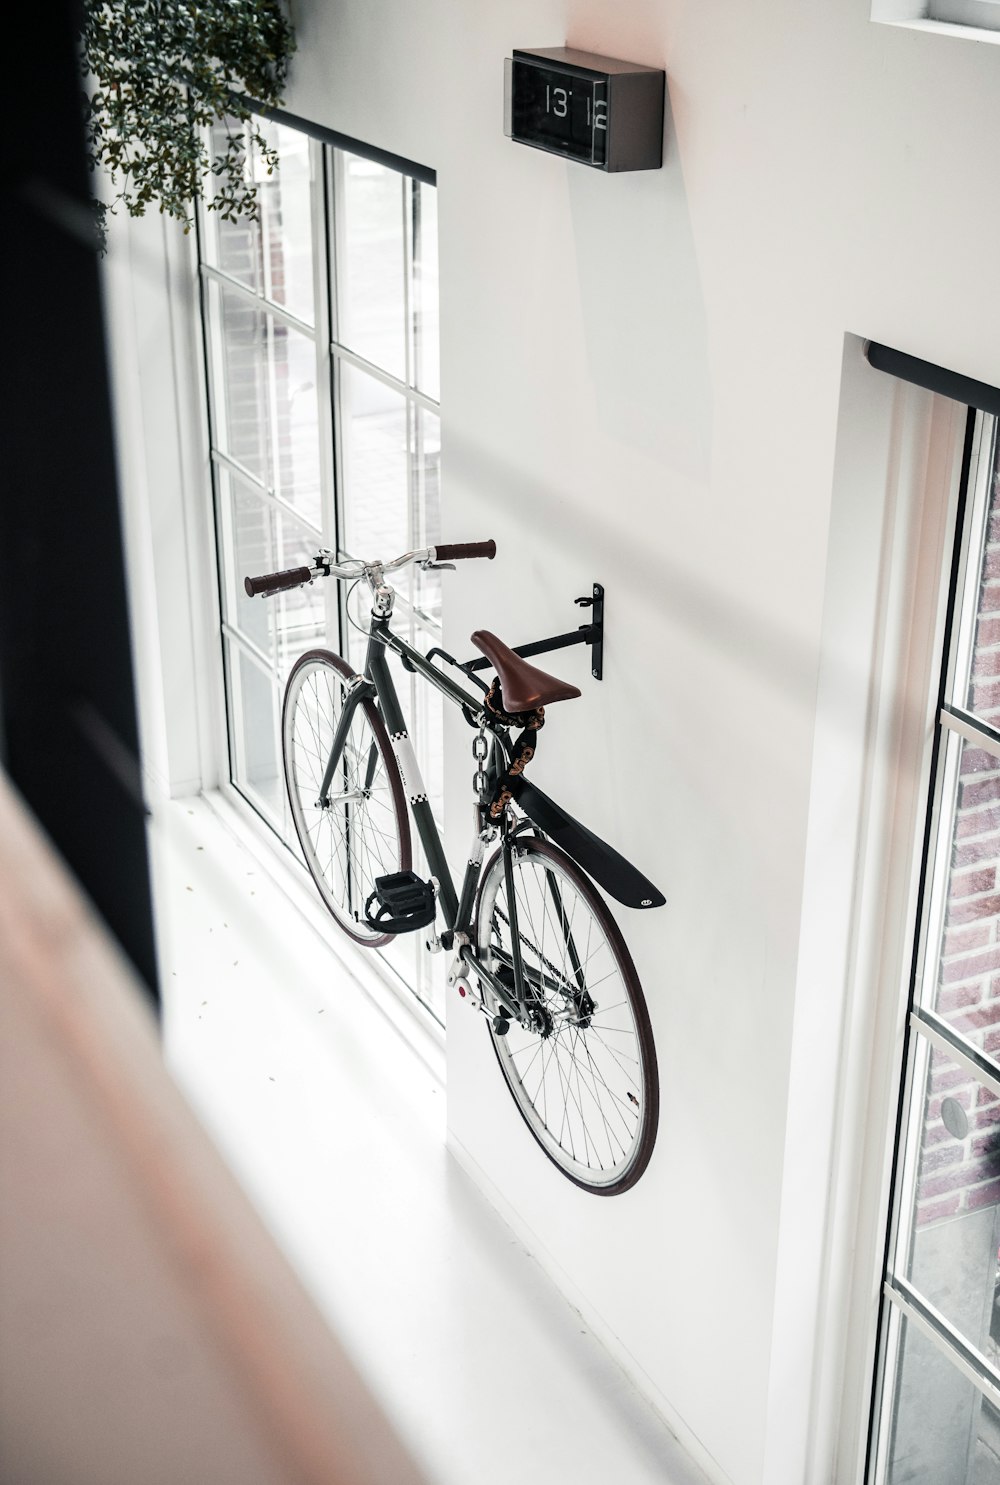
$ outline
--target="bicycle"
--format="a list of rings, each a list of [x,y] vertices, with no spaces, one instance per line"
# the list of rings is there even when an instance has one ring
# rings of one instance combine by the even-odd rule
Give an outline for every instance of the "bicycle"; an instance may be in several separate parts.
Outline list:
[[[332,650],[313,649],[299,657],[287,681],[282,712],[282,756],[292,817],[308,870],[336,923],[357,944],[379,948],[395,934],[429,928],[428,948],[452,954],[448,985],[484,1015],[505,1081],[535,1141],[571,1182],[598,1195],[617,1195],[634,1185],[648,1165],[657,1133],[659,1097],[656,1056],[647,1008],[634,966],[619,929],[590,877],[620,902],[644,909],[663,905],[664,897],[640,871],[528,781],[523,773],[535,750],[546,707],[580,695],[579,689],[541,671],[486,630],[471,636],[483,657],[462,663],[437,646],[423,656],[390,629],[395,595],[386,575],[413,563],[429,571],[472,558],[494,558],[496,545],[492,541],[433,546],[386,561],[338,561],[321,549],[312,565],[244,580],[248,596],[268,596],[322,578],[366,582],[373,596],[366,663],[361,675]],[[459,890],[449,869],[387,662],[388,649],[456,706],[475,730],[474,835]],[[425,882],[412,871],[412,816],[432,875]],[[520,647],[536,654],[576,637]],[[489,686],[475,672],[490,664],[497,673]],[[462,676],[462,685],[437,660]]]

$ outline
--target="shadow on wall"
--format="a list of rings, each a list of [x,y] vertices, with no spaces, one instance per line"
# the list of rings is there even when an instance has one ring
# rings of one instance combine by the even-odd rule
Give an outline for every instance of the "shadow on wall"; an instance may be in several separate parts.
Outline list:
[[[704,481],[708,475],[712,428],[712,399],[707,350],[707,322],[685,187],[674,133],[668,85],[666,100],[663,170],[608,177],[608,192],[594,192],[584,170],[570,171],[569,198],[574,227],[580,303],[589,307],[583,320],[596,405],[609,434],[692,480]]]
[[[726,584],[724,571],[716,583],[682,553],[673,558],[662,543],[650,544],[646,530],[621,521],[621,511],[613,503],[600,512],[574,502],[571,517],[560,526],[561,554],[589,572],[596,553],[614,554],[614,569],[628,574],[629,586],[650,595],[660,623],[695,634],[739,663],[775,695],[801,700],[816,683],[817,649],[797,632],[793,614],[786,623],[777,623],[741,604]],[[503,509],[513,529],[533,530],[540,510],[552,510],[567,505],[565,493],[534,477],[529,469],[453,432],[448,434],[447,455],[450,486],[475,492],[481,510]],[[855,683],[857,678],[844,672],[841,681]]]

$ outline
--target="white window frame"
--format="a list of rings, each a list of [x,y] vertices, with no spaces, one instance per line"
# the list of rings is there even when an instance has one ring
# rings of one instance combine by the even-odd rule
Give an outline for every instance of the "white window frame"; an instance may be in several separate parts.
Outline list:
[[[919,1003],[926,967],[932,959],[935,971],[938,937],[947,891],[953,813],[941,803],[949,797],[948,737],[966,739],[1000,758],[1000,739],[948,703],[938,707],[938,693],[949,698],[961,657],[971,652],[976,619],[979,553],[993,467],[991,453],[997,432],[995,421],[978,414],[971,430],[968,454],[971,485],[949,543],[941,569],[947,577],[953,563],[953,580],[942,584],[936,645],[937,663],[933,666],[923,778],[924,814],[913,820],[916,830],[925,819],[923,852],[914,852],[917,865],[910,893],[909,940],[917,943],[902,995],[903,1021],[895,1040],[896,1085],[900,1087],[899,1116],[891,1143],[895,1167],[891,1198],[886,1180],[884,1227],[888,1229],[884,1268],[877,1278],[881,1302],[877,1349],[872,1361],[873,1381],[865,1485],[884,1485],[888,1471],[899,1357],[899,1327],[903,1321],[916,1328],[977,1391],[1000,1408],[1000,1371],[981,1355],[905,1276],[906,1244],[911,1228],[915,1174],[913,1134],[923,1115],[923,1072],[931,1049],[939,1048],[1000,1096],[1000,1065],[963,1040],[936,1014]],[[971,563],[977,564],[972,583],[967,580]]]

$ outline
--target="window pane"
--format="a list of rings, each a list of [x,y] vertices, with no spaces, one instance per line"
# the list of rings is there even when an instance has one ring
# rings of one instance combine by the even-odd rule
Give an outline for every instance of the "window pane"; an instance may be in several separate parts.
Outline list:
[[[951,1366],[938,1347],[912,1323],[903,1319],[899,1326],[899,1374],[886,1485],[992,1485],[1000,1476],[1000,1415],[963,1374]]]
[[[442,540],[440,494],[440,420],[438,416],[418,407],[413,418],[413,471],[416,511],[414,542],[419,547],[437,545]],[[415,572],[415,587],[414,600],[424,615],[440,624],[441,612],[441,574],[437,572],[423,572],[417,568]]]
[[[258,575],[277,569],[274,557],[273,522],[268,504],[264,498],[220,468],[217,475],[222,520],[225,578],[223,589],[227,622],[236,627],[273,663],[273,609],[269,601],[248,597],[244,587],[244,577]]]
[[[271,475],[274,490],[319,532],[321,524],[320,463],[315,344],[312,339],[269,316],[273,413],[274,466]]]
[[[262,311],[242,296],[211,282],[208,297],[211,328],[215,390],[214,407],[216,446],[264,484],[268,478],[268,342],[266,318]]]
[[[997,462],[1000,457],[1000,442],[998,442],[991,470],[987,494],[986,525],[981,557],[978,562],[978,588],[974,642],[966,704],[978,716],[996,725],[1000,718],[1000,475]]]
[[[944,899],[943,925],[937,964],[929,960],[922,999],[968,1041],[1000,1062],[1000,759],[950,733],[947,738],[945,782],[942,818],[947,819],[954,809],[947,872],[942,888]]]
[[[205,235],[205,257],[208,262],[256,291],[259,287],[261,260],[261,232],[260,223],[241,216],[232,221],[225,221],[219,211],[210,209],[204,213]],[[209,137],[209,149],[213,159],[225,151],[229,134],[238,135],[242,132],[239,122],[232,118],[212,125]],[[209,204],[216,198],[212,192],[207,198]],[[244,154],[244,171],[249,170]]]
[[[404,177],[376,163],[345,153],[343,157],[343,188],[341,222],[338,244],[341,255],[338,318],[338,339],[342,344],[402,381],[406,378],[404,266]]]
[[[408,512],[407,410],[403,397],[368,375],[341,362],[340,389],[340,422],[343,478],[344,546],[350,554],[364,559],[379,558],[387,560],[411,549]]]
[[[295,662],[307,649],[328,645],[327,624],[327,588],[329,581],[322,579],[283,594],[269,602],[275,603],[279,650],[278,661],[279,676],[283,684]],[[317,545],[315,536],[310,529],[283,512],[276,516],[278,554],[276,568],[282,570],[310,564],[316,555]]]
[[[278,746],[278,693],[276,685],[269,675],[231,641],[228,645],[231,714],[235,759],[234,781],[255,804],[277,824],[282,823],[284,810],[284,786]]]
[[[923,1090],[919,1116],[909,1136],[919,1163],[911,1207],[907,1276],[914,1287],[985,1356],[1000,1336],[1000,1313],[995,1310],[998,1259],[1000,1184],[1000,1098],[947,1055],[931,1047],[921,1038],[917,1049],[920,1059],[917,1071]]]
[[[311,325],[314,321],[312,210],[313,193],[310,142],[305,134],[278,124],[263,124],[264,131],[277,148],[279,164],[274,174],[268,177],[258,162],[256,168],[263,229],[264,253],[264,295]]]
[[[437,189],[414,180],[412,184],[413,201],[412,210],[412,306],[414,349],[414,382],[419,389],[435,400],[440,399],[438,279]]]

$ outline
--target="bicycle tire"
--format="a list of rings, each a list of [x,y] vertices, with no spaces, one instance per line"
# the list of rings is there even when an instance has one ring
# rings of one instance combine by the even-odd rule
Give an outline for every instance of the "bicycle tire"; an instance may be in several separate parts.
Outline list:
[[[633,1186],[645,1171],[654,1148],[659,1114],[659,1089],[656,1056],[648,1012],[631,956],[605,903],[584,874],[561,849],[542,837],[517,839],[512,864],[518,933],[526,974],[536,993],[544,1029],[529,1032],[512,1020],[504,1034],[489,1021],[491,1041],[510,1093],[529,1130],[548,1158],[576,1185],[600,1196],[618,1195]],[[486,969],[511,975],[511,934],[502,848],[486,866],[477,900],[475,942]],[[594,1011],[588,1015],[585,995],[590,996]],[[590,992],[601,988],[600,1002]]]
[[[364,908],[376,877],[411,868],[411,837],[402,781],[383,720],[373,700],[363,700],[354,713],[341,764],[341,807],[319,808],[318,797],[329,751],[343,706],[346,684],[355,674],[345,659],[329,650],[316,649],[303,654],[292,669],[285,691],[282,713],[282,752],[286,786],[294,826],[308,869],[324,903],[340,928],[355,942],[372,949],[385,945],[394,936],[371,929],[364,918]]]

